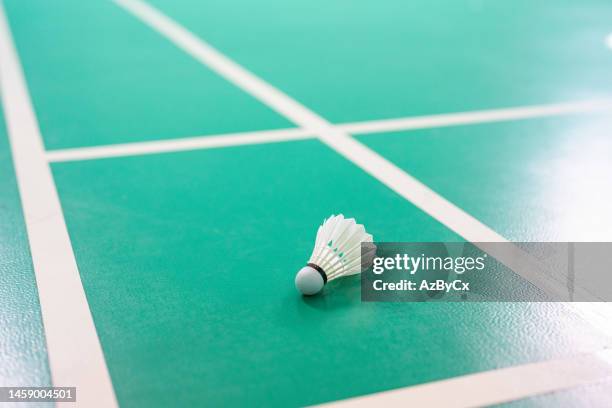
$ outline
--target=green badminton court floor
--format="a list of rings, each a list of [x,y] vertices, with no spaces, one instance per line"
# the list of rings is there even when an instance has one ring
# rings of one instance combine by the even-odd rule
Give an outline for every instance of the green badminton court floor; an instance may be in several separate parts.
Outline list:
[[[248,89],[227,72],[200,60],[188,41],[179,46],[174,35],[212,46],[224,56],[338,129],[344,129],[365,151],[419,182],[491,230],[512,241],[611,241],[612,233],[612,81],[612,3],[608,1],[346,1],[197,1],[5,0],[1,3],[12,35],[2,32],[2,43],[15,46],[48,160],[42,166],[50,168],[85,296],[117,403],[124,407],[213,406],[302,406],[329,402],[510,367],[595,353],[612,347],[612,336],[563,303],[360,303],[359,280],[349,279],[315,298],[300,298],[293,285],[294,274],[309,257],[317,226],[328,215],[341,212],[362,222],[378,241],[459,241],[471,233],[397,192],[398,181],[386,182],[384,168],[365,171],[360,151],[343,154],[296,121]],[[28,201],[18,186],[29,174],[17,172],[16,146],[21,116],[6,105],[16,106],[5,46],[0,56],[0,70],[5,77],[0,125],[0,386],[47,386],[63,362],[47,346],[47,338],[63,339],[51,325],[44,324],[36,268],[25,218]],[[521,398],[509,406],[612,406],[612,376],[580,386]],[[158,27],[148,5],[174,24]],[[68,290],[54,302],[76,296]],[[184,148],[184,138],[200,142]],[[403,121],[426,116],[430,122]]]

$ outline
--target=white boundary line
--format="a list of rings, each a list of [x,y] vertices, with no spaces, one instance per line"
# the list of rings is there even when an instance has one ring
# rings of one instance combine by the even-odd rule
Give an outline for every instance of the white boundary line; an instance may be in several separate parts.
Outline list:
[[[117,407],[116,400],[99,341],[79,275],[58,196],[49,166],[45,158],[43,143],[22,70],[13,42],[3,4],[0,0],[0,86],[9,137],[37,283],[50,367],[53,384],[57,386],[76,386],[79,405],[85,407]]]
[[[481,372],[375,394],[320,405],[319,407],[356,408],[380,406],[389,407],[423,407],[434,408],[473,407],[503,403],[533,396],[570,388],[612,377],[612,350],[607,349],[601,352],[564,359],[545,361]]]
[[[612,110],[612,100],[599,99],[544,105],[539,105],[434,115],[356,122],[333,125],[335,129],[352,134],[372,134],[384,132],[441,127],[495,122],[585,113]],[[119,144],[52,150],[46,152],[47,161],[54,162],[85,160],[181,151],[263,143],[281,142],[314,138],[314,134],[302,128],[222,134]]]
[[[141,0],[114,0],[117,4],[155,30],[203,64],[308,132],[314,133],[319,140],[449,228],[471,242],[509,242],[500,235],[433,191],[423,184],[375,152],[351,137],[347,132],[334,126],[317,114],[239,65],[159,11]],[[567,387],[567,382],[561,377],[556,377],[548,386],[549,390],[563,389]],[[491,393],[479,393],[478,405],[488,405]],[[529,262],[520,259],[523,255],[521,251],[513,251],[511,255],[519,258],[523,265]],[[587,372],[579,372],[576,376],[582,375],[585,381],[591,380],[591,375]],[[517,260],[500,258],[491,253],[506,264],[515,264]],[[530,281],[529,271],[517,271]],[[494,385],[499,385],[493,380]]]

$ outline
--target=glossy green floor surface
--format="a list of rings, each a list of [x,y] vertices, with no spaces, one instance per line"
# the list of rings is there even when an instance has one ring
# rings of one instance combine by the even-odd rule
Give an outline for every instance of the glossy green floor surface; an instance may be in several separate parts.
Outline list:
[[[9,1],[4,2],[11,19],[13,32],[24,68],[46,145],[49,149],[241,131],[287,127],[291,124],[207,69],[109,1],[95,1],[63,0],[50,2],[40,1]]]
[[[294,2],[275,0],[252,2],[213,0],[203,5],[197,0],[152,0],[153,4],[262,77],[333,122],[339,122],[532,104],[610,95],[612,91],[612,57],[603,40],[610,31],[611,2],[604,0],[581,2],[561,0],[552,5],[543,1],[520,0],[511,2],[470,0],[458,1],[437,0],[333,1],[318,0]]]
[[[596,407],[606,407],[612,405],[612,380],[604,380],[581,388],[550,394],[540,396],[529,399],[519,400],[504,404],[498,406],[508,408],[526,408],[546,406],[565,407],[575,407],[579,406]]]
[[[607,343],[560,304],[373,304],[360,302],[359,278],[340,281],[321,297],[306,300],[297,295],[293,283],[294,274],[307,259],[317,223],[337,207],[365,223],[378,240],[455,240],[456,236],[316,141],[300,142],[54,165],[55,174],[84,283],[120,401],[139,406],[170,405],[178,396],[166,394],[165,383],[181,383],[181,405],[192,405],[203,399],[214,405],[244,405],[250,402],[265,406],[303,405],[343,398],[469,373],[605,347]],[[319,157],[320,164],[313,167],[311,157]],[[356,186],[368,194],[354,195]]]
[[[560,118],[543,118],[505,123],[484,124],[371,135],[359,137],[361,141],[431,187],[436,191],[509,239],[515,241],[612,241],[612,212],[607,210],[612,198],[612,119],[608,114],[571,116]]]
[[[293,276],[309,256],[318,224],[331,213],[342,212],[364,224],[378,241],[456,241],[462,238],[316,139],[51,164],[82,281],[119,403],[122,407],[211,406],[298,406],[326,402],[498,368],[601,350],[612,342],[561,303],[417,304],[361,303],[358,278],[332,282],[322,296],[304,299],[295,292]],[[445,1],[281,2],[151,0],[154,5],[237,62],[333,123],[573,101],[612,96],[612,51],[604,41],[611,28],[612,3],[594,0],[578,3]],[[289,121],[221,77],[110,1],[4,1],[47,150],[296,127]],[[612,194],[612,121],[609,112],[363,135],[356,138],[509,240],[612,240],[609,205]],[[4,123],[0,126],[0,384],[47,385],[50,379],[35,282]],[[607,401],[594,386],[515,403],[521,406],[558,406],[560,401]]]

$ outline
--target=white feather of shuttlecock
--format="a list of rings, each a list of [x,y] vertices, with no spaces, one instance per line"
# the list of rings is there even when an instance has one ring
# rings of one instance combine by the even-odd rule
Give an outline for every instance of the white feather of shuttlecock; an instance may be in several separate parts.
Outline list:
[[[344,276],[360,273],[362,268],[361,247],[362,242],[373,242],[373,236],[367,233],[364,226],[356,223],[355,219],[351,218],[347,219],[341,214],[339,215],[333,215],[324,221],[318,229],[314,248],[311,256],[308,262],[316,264],[325,271],[328,281]],[[372,249],[368,249],[367,253],[363,256],[367,256],[375,251],[375,247],[372,244]]]

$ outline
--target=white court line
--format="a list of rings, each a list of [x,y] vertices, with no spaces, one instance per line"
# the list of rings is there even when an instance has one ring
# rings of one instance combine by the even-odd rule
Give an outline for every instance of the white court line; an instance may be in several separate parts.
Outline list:
[[[129,156],[183,151],[255,144],[290,141],[314,138],[313,133],[300,128],[248,132],[184,138],[142,142],[127,143],[88,147],[52,150],[46,152],[46,157],[49,162],[59,162],[85,160]]]
[[[595,99],[581,101],[517,107],[475,111],[402,118],[377,120],[342,124],[337,126],[342,130],[353,134],[359,134],[429,128],[506,121],[584,113],[612,110],[612,100],[606,99]]]
[[[77,400],[81,407],[117,407],[116,400],[99,341],[79,275],[58,196],[49,166],[44,155],[44,149],[36,117],[34,113],[21,66],[13,42],[3,4],[0,0],[0,88],[9,137],[37,284],[52,379],[54,386],[77,386]]]
[[[374,394],[320,405],[320,407],[351,408],[362,408],[378,406],[391,407],[425,407],[432,408],[475,407],[482,406],[485,400],[487,405],[498,404],[570,388],[612,377],[612,350],[608,349],[597,353],[577,356],[570,358],[533,363],[487,371]]]
[[[433,191],[423,184],[378,154],[354,139],[346,132],[334,126],[298,102],[245,69],[151,6],[140,0],[115,0],[116,3],[166,37],[177,46],[208,67],[307,131],[315,133],[318,139],[434,218],[469,241],[474,242],[509,242],[500,235]],[[555,377],[548,386],[549,390],[563,389],[568,386],[563,377]],[[488,405],[492,393],[477,393],[475,397],[479,405]],[[575,376],[583,376],[585,381],[590,381],[592,377],[588,372],[579,371]],[[514,264],[517,260],[500,258],[493,252],[492,255],[506,264]],[[516,271],[530,281],[529,271]],[[522,251],[514,251],[511,255],[520,259],[523,255]],[[455,399],[453,395],[445,394],[444,398],[450,403]],[[500,385],[493,381],[495,386]]]
[[[372,133],[485,123],[574,114],[587,113],[612,110],[612,101],[603,99],[571,102],[476,111],[390,119],[356,122],[333,125],[336,129],[352,134],[368,134]],[[45,152],[47,159],[52,162],[74,161],[181,151],[263,143],[281,142],[314,138],[315,134],[302,128],[286,129],[235,133],[130,143],[53,150]]]

